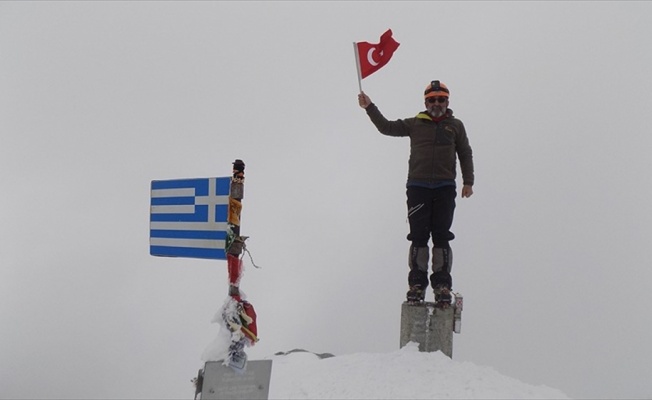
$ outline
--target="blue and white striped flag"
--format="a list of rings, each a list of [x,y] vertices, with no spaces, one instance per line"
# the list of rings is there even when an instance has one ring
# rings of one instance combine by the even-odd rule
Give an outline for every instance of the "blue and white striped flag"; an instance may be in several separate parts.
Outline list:
[[[226,247],[229,198],[231,177],[215,178],[183,179],[159,181],[151,181],[150,254],[154,256],[182,257],[212,259],[226,259]]]

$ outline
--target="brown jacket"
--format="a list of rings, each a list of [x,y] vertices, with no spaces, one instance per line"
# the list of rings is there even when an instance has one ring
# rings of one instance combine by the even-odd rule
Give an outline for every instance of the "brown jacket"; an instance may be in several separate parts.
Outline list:
[[[371,104],[365,109],[368,115],[380,133],[390,136],[399,137],[409,136],[411,145],[408,176],[408,180],[413,180],[430,183],[443,180],[456,179],[456,154],[459,159],[463,180],[463,184],[472,186],[474,182],[474,171],[472,150],[462,121],[454,117],[451,109],[447,109],[447,118],[439,122],[434,122],[427,113],[421,112],[415,117],[390,121],[383,116],[375,104]]]

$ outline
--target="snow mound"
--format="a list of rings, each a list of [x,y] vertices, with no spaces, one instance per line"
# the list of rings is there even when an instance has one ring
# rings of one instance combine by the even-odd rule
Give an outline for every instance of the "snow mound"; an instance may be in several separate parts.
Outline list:
[[[491,368],[478,366],[468,362],[459,362],[452,360],[440,352],[427,353],[418,351],[417,343],[409,343],[405,347],[394,352],[379,354],[362,353],[324,358],[317,354],[299,351],[280,353],[268,359],[273,359],[269,398],[274,399],[499,399],[570,399],[563,392],[546,386],[533,386],[500,374]]]

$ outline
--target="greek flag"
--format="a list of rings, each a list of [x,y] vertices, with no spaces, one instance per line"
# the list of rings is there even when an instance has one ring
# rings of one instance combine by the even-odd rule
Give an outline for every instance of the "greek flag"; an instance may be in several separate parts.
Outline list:
[[[155,256],[181,257],[211,259],[226,259],[227,220],[231,177],[207,178],[151,181],[150,240],[150,254]]]

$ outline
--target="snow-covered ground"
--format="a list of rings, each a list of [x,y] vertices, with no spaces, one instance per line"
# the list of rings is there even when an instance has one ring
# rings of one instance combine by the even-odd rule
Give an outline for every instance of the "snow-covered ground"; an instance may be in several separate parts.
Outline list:
[[[545,386],[534,386],[503,375],[488,367],[478,366],[472,363],[455,361],[440,352],[419,352],[417,343],[411,342],[401,349],[386,353],[359,353],[347,355],[317,354],[304,350],[295,349],[288,352],[280,352],[267,358],[273,360],[269,394],[269,399],[570,399],[564,392]],[[232,336],[221,315],[231,302],[226,298],[223,308],[217,311],[212,321],[220,326],[217,337],[207,346],[202,355],[203,361],[222,361],[228,357],[228,350],[232,339],[237,340],[239,335]]]
[[[303,351],[273,356],[269,398],[274,399],[541,399],[568,399],[569,397],[560,391],[546,386],[533,386],[503,375],[488,367],[478,366],[472,363],[452,360],[440,352],[429,353],[419,352],[417,343],[410,343],[400,350],[378,354],[362,353],[322,358],[315,354]]]

